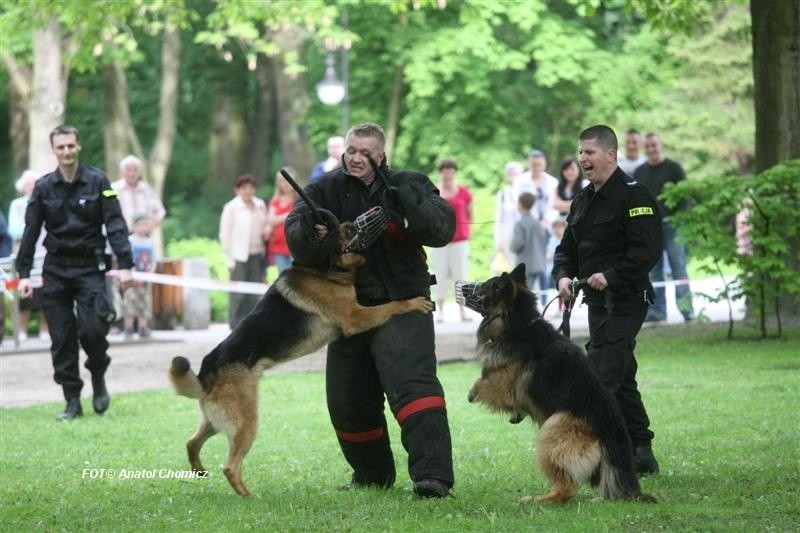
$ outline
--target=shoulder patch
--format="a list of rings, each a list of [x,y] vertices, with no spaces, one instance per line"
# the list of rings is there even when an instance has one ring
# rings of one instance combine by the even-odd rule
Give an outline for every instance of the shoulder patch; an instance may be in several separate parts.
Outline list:
[[[118,194],[116,190],[112,189],[107,189],[102,191],[103,197],[108,198],[118,196]]]
[[[650,207],[645,206],[633,208],[629,210],[629,217],[644,216],[650,216],[654,215],[654,210]]]

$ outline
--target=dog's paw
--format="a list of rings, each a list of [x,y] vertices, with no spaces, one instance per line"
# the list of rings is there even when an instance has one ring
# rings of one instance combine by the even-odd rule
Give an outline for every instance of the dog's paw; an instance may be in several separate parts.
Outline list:
[[[407,301],[410,307],[410,310],[419,312],[423,314],[427,314],[431,313],[434,309],[434,303],[425,297],[420,296],[415,298],[408,300]]]

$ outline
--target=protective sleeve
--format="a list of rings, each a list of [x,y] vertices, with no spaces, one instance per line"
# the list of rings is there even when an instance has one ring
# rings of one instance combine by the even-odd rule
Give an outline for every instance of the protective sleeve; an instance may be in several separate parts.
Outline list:
[[[16,260],[16,269],[20,279],[26,279],[30,277],[30,272],[32,268],[36,245],[39,238],[44,220],[39,186],[35,186],[25,212],[25,224]]]
[[[316,221],[312,208],[305,203],[302,199],[298,199],[285,222],[285,235],[292,257],[298,264],[315,267],[327,266],[338,245],[339,235],[337,218],[330,211],[322,209],[319,210],[329,231],[322,240],[317,237],[314,227]],[[306,187],[305,191],[313,202],[320,203],[318,189],[314,183]]]
[[[104,223],[108,240],[117,258],[119,268],[124,269],[130,269],[134,267],[131,248],[128,238],[129,233],[127,225],[121,211],[121,208],[117,196],[117,191],[112,188],[108,179],[102,175],[100,186],[103,223]]]
[[[434,247],[442,247],[450,242],[455,232],[456,226],[454,210],[447,201],[440,197],[438,189],[434,185],[424,174],[418,173],[404,172],[401,179],[394,178],[395,181],[401,181],[396,187],[394,196],[399,203],[405,217],[406,225],[403,231],[408,239],[415,244]]]
[[[625,239],[627,252],[613,267],[603,273],[610,287],[614,287],[623,284],[629,284],[646,277],[661,256],[663,248],[663,231],[658,209],[655,201],[645,187],[638,186],[629,188],[630,193],[624,205]]]

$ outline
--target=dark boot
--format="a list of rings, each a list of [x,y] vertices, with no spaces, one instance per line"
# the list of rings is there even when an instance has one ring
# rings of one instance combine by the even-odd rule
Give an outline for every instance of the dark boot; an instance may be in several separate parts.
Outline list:
[[[68,398],[66,407],[64,411],[56,416],[56,419],[60,421],[72,420],[76,418],[81,417],[83,414],[82,406],[79,397],[74,397],[72,398]]]
[[[634,447],[634,468],[636,473],[641,476],[659,473],[659,465],[653,454],[651,446],[647,445]]]
[[[434,479],[425,479],[414,482],[413,490],[416,495],[423,498],[443,498],[450,495],[450,489],[444,482]]]
[[[92,376],[93,396],[93,402],[92,402],[94,411],[98,414],[103,414],[108,409],[110,401],[110,397],[107,390],[104,378],[103,376],[97,377]]]

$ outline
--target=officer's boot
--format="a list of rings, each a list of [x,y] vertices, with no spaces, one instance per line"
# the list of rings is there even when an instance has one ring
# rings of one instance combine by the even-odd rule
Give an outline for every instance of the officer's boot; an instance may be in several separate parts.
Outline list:
[[[56,416],[56,419],[60,421],[72,420],[76,418],[81,417],[83,414],[82,406],[80,401],[80,397],[73,397],[67,399],[67,404],[65,410],[61,413]]]
[[[657,474],[659,471],[659,465],[653,454],[651,445],[638,446],[634,447],[634,467],[635,471],[638,475],[645,476],[651,474]]]
[[[98,414],[103,414],[108,409],[110,401],[110,397],[108,393],[103,375],[97,377],[92,375],[93,399],[92,403],[94,411]]]

